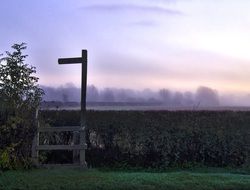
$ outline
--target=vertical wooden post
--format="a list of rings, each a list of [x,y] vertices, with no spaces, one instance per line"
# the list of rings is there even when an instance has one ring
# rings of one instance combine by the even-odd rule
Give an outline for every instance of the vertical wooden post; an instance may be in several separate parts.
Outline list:
[[[32,144],[32,160],[34,165],[37,166],[39,165],[39,150],[38,152],[37,148],[39,145],[39,133],[38,129],[35,132],[35,133]],[[38,113],[39,111],[37,107],[36,113],[36,117],[35,115],[37,123],[37,129],[38,127],[39,129]]]
[[[75,164],[79,163],[79,150],[73,150],[73,163]],[[72,142],[73,140],[72,144],[75,145],[77,143],[77,139],[79,132],[77,131],[73,131],[73,137]]]
[[[84,167],[86,167],[85,156],[85,148],[86,144],[85,140],[86,120],[86,96],[87,78],[87,52],[86,50],[82,50],[82,63],[86,62],[86,64],[82,64],[82,69],[81,93],[81,121],[80,138],[80,145],[84,147],[84,151],[82,148],[80,151],[80,165]]]
[[[39,157],[38,156],[39,152],[36,150],[37,144],[38,140],[37,142],[38,136],[38,134],[37,131],[33,139],[32,146],[32,161],[35,166],[38,166],[39,164]]]
[[[87,50],[82,50],[82,55],[81,57],[71,58],[62,58],[58,60],[59,64],[68,64],[81,63],[82,65],[81,85],[81,103],[80,122],[80,146],[85,148],[80,149],[80,153],[79,157],[80,161],[80,165],[84,168],[88,167],[87,166],[85,159],[86,139],[85,135],[86,125],[86,97],[87,77]],[[74,154],[73,152],[73,160],[76,155],[76,151]],[[75,136],[73,136],[73,139],[75,139]]]

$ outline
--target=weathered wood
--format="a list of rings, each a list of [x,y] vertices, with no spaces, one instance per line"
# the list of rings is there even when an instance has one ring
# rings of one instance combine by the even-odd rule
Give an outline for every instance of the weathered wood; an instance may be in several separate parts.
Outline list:
[[[37,158],[37,164],[39,164],[38,161],[38,154],[40,150],[73,150],[73,160],[74,164],[72,165],[76,165],[75,157],[80,157],[80,165],[78,164],[82,168],[87,168],[87,165],[85,161],[85,150],[87,146],[85,142],[85,138],[86,116],[86,97],[87,75],[87,50],[82,50],[82,55],[81,57],[69,58],[64,58],[58,59],[58,63],[61,64],[68,64],[81,63],[82,65],[81,87],[81,121],[80,119],[81,125],[79,126],[74,126],[52,127],[44,127],[40,128],[38,125],[38,129],[36,135],[34,139],[32,151],[32,157]],[[39,145],[39,133],[44,132],[62,132],[65,131],[69,131],[73,132],[73,141],[74,145]],[[75,145],[77,132],[80,132],[80,143],[79,145]],[[61,166],[63,165],[58,165]]]
[[[59,64],[73,64],[82,63],[82,58],[81,57],[78,57],[74,58],[62,58],[58,59]]]
[[[85,137],[86,119],[86,96],[87,78],[87,64],[82,64],[82,70],[81,93],[81,128],[82,129],[80,132],[80,144],[81,146],[85,146]],[[88,167],[87,166],[85,159],[85,150],[80,150],[80,165],[84,167]],[[86,56],[86,60],[87,59],[87,55],[85,51],[83,49],[82,51],[82,57]]]
[[[79,154],[80,158],[79,156],[80,160],[80,165],[84,167],[85,166],[87,165],[85,159],[85,149],[81,149],[80,152],[80,156]],[[80,133],[80,145],[86,147],[87,147],[85,140],[85,130],[81,130]]]
[[[81,118],[80,122],[81,122],[80,140],[80,144],[81,146],[85,146],[85,130],[84,132],[86,125],[86,95],[87,77],[87,50],[82,50],[82,57],[74,58],[63,58],[58,60],[59,64],[66,64],[81,63],[82,65],[81,87]],[[85,161],[85,150],[80,150],[80,165],[83,167],[87,167],[87,165]],[[76,150],[73,154],[75,156],[78,154]]]
[[[82,50],[82,57],[68,58],[62,58],[58,59],[58,63],[61,64],[76,64],[78,63],[87,64],[87,50]]]
[[[58,168],[58,167],[62,168],[73,169],[87,169],[79,165],[79,163],[76,164],[43,164],[39,165],[39,167],[49,169]]]
[[[69,126],[65,126],[61,127],[42,127],[38,128],[38,131],[41,132],[56,132],[71,131],[80,131],[80,126],[71,126],[73,127]]]
[[[73,153],[73,164],[79,164],[79,150],[74,150]],[[72,141],[73,139],[73,144],[76,144],[78,139],[79,138],[77,138],[79,134],[79,129],[78,131],[74,131],[73,133],[73,137]]]
[[[32,146],[32,160],[34,165],[37,166],[39,165],[39,150],[38,152],[37,147],[39,143],[39,133],[35,133],[35,135],[33,139]]]
[[[39,164],[39,151],[35,148],[37,148],[38,145],[39,147],[39,133],[37,130],[34,135],[34,136],[32,144],[32,161],[34,165],[38,166]],[[41,127],[39,125],[38,117],[39,111],[37,108],[36,112],[36,116],[35,114],[37,126],[37,128]]]
[[[35,148],[38,150],[82,150],[86,149],[86,146],[80,145],[40,145]]]

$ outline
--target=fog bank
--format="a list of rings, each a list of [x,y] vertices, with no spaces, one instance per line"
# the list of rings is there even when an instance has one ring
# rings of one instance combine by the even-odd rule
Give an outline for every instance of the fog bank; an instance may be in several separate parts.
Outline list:
[[[184,92],[176,91],[166,88],[159,89],[158,91],[154,91],[150,89],[145,89],[141,91],[137,90],[118,88],[104,88],[100,89],[93,85],[89,85],[87,88],[87,102],[147,102],[157,102],[167,106],[189,106],[193,107],[206,106],[250,106],[250,94],[243,95],[239,96],[230,94],[221,94],[215,89],[208,87],[202,86],[198,87],[196,91],[186,91]],[[45,92],[43,99],[45,101],[77,102],[81,101],[80,100],[80,88],[75,87],[73,84],[67,84],[56,88],[54,87],[42,86]]]

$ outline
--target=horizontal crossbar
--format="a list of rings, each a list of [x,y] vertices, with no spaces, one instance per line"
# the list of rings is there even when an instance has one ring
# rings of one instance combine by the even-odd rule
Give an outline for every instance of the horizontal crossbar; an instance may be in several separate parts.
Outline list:
[[[87,62],[81,57],[77,57],[75,58],[62,58],[58,59],[58,63],[61,64],[74,64]]]
[[[71,131],[79,131],[81,130],[80,126],[65,126],[63,127],[42,127],[38,128],[38,132],[56,132]]]
[[[72,64],[79,63],[83,63],[87,64],[87,50],[82,50],[82,55],[81,57],[65,58],[59,58],[58,61],[59,64]]]
[[[82,150],[86,149],[86,145],[39,145],[35,148],[38,150]]]

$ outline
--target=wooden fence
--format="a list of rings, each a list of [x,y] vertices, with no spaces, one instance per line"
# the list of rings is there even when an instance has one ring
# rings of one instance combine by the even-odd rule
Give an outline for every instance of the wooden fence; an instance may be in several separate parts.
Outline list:
[[[73,154],[76,154],[76,151],[79,151],[79,161],[81,162],[75,162],[71,164],[67,164],[67,166],[79,166],[84,168],[86,167],[85,158],[85,150],[87,147],[86,145],[84,135],[85,137],[85,130],[83,129],[79,126],[73,126],[53,127],[39,127],[39,124],[38,126],[37,132],[35,135],[32,146],[32,158],[35,165],[39,167],[48,166],[56,166],[54,165],[49,165],[41,164],[39,161],[39,151],[44,150],[73,150]],[[40,145],[39,142],[39,137],[40,133],[67,132],[79,132],[80,136],[80,144],[62,145]],[[63,166],[61,164],[57,166]],[[73,142],[74,144],[74,139]]]

